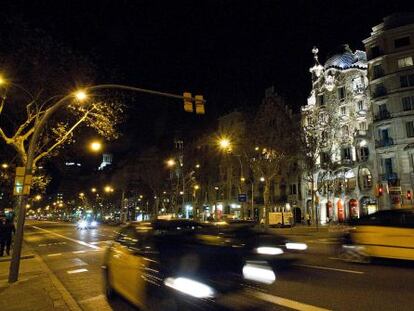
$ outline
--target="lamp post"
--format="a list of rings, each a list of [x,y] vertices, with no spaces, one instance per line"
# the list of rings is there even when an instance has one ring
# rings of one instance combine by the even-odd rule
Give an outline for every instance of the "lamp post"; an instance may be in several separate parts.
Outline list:
[[[45,110],[43,115],[40,116],[35,122],[33,129],[33,133],[31,137],[27,154],[27,158],[24,164],[25,169],[24,171],[23,180],[29,179],[26,177],[32,175],[36,149],[39,142],[40,135],[46,124],[54,114],[64,107],[67,106],[70,99],[75,99],[80,103],[84,101],[88,98],[88,94],[94,91],[105,89],[115,89],[138,92],[143,93],[167,97],[179,99],[183,100],[188,99],[181,95],[134,87],[116,84],[102,84],[100,85],[91,86],[60,98],[57,102]],[[16,232],[14,239],[14,249],[12,256],[9,272],[8,283],[13,283],[18,280],[21,252],[23,237],[23,233],[26,211],[26,207],[28,200],[28,194],[24,194],[19,196],[17,204],[18,213]],[[0,75],[0,84],[5,84],[5,79]]]

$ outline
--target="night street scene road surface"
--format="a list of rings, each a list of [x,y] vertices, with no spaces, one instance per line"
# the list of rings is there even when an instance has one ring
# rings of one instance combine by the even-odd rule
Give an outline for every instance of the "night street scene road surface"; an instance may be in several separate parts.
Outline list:
[[[2,2],[0,46],[0,311],[39,311],[146,310],[150,311],[259,310],[413,310],[414,278],[414,3],[403,1],[349,1],[345,3],[317,1],[180,1],[16,1]]]

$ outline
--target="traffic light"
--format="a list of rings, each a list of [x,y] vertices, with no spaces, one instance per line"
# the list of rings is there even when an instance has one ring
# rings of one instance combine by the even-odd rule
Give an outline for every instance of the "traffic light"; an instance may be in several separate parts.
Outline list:
[[[406,196],[407,200],[411,200],[412,198],[412,194],[410,190],[407,190]]]
[[[192,113],[193,111],[193,105],[192,98],[192,94],[188,92],[184,92],[183,94],[184,100],[184,111]]]
[[[195,102],[196,114],[205,114],[205,109],[203,96],[201,95],[196,95],[195,98]]]
[[[383,194],[383,189],[382,185],[379,185],[378,188],[378,196],[382,196]]]

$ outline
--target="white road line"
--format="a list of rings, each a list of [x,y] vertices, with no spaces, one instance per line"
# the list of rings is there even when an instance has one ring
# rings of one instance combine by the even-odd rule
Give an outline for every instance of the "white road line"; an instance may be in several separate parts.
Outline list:
[[[46,256],[51,257],[60,256],[63,254],[61,253],[55,253],[53,254],[49,254]]]
[[[364,274],[364,272],[360,271],[350,270],[333,268],[329,267],[321,266],[310,265],[302,264],[295,264],[295,266],[311,268],[315,269],[326,270],[341,272],[356,274]]]
[[[322,308],[315,306],[288,299],[268,294],[260,292],[254,292],[253,295],[258,298],[264,301],[274,304],[290,308],[295,310],[306,311],[329,311],[329,309]]]
[[[89,271],[88,270],[84,268],[82,269],[71,270],[67,271],[68,274],[72,274],[85,272]]]
[[[71,253],[76,254],[81,254],[87,252],[82,250],[80,251],[74,251]]]
[[[96,250],[100,250],[101,248],[97,246],[87,243],[83,241],[78,240],[70,238],[60,234],[53,232],[49,230],[44,229],[36,226],[31,226],[34,228],[41,231],[46,232],[47,232],[54,235],[62,238],[79,244],[85,246],[92,248]]]
[[[79,301],[80,305],[81,304],[92,302],[98,300],[105,300],[105,295],[102,294],[100,295],[89,298]]]

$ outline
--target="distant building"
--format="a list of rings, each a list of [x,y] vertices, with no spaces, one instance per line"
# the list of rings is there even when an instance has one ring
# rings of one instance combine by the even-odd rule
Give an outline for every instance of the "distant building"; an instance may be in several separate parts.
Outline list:
[[[302,107],[302,123],[305,127],[311,125],[316,128],[325,126],[324,121],[325,116],[335,120],[335,124],[331,124],[335,129],[335,133],[327,138],[326,147],[322,148],[317,163],[318,170],[315,174],[316,186],[316,205],[318,209],[318,219],[322,224],[328,220],[343,221],[347,218],[351,218],[370,213],[376,210],[375,186],[375,158],[374,154],[375,150],[372,135],[372,128],[371,105],[368,92],[367,63],[365,52],[357,50],[353,52],[348,45],[343,45],[340,50],[328,59],[323,65],[319,63],[317,47],[313,49],[315,64],[310,70],[312,77],[312,89],[306,106]],[[306,201],[303,212],[311,212],[311,185],[304,181],[301,191]],[[325,164],[330,162],[329,169]]]
[[[375,146],[377,157],[376,163],[379,175],[379,185],[383,192],[380,201],[381,208],[387,209],[391,207],[404,207],[412,205],[412,201],[407,199],[407,192],[413,193],[414,171],[414,31],[414,13],[405,13],[403,14],[395,14],[384,18],[382,23],[372,28],[371,36],[363,40],[368,58],[368,68],[369,86],[373,105]]]

